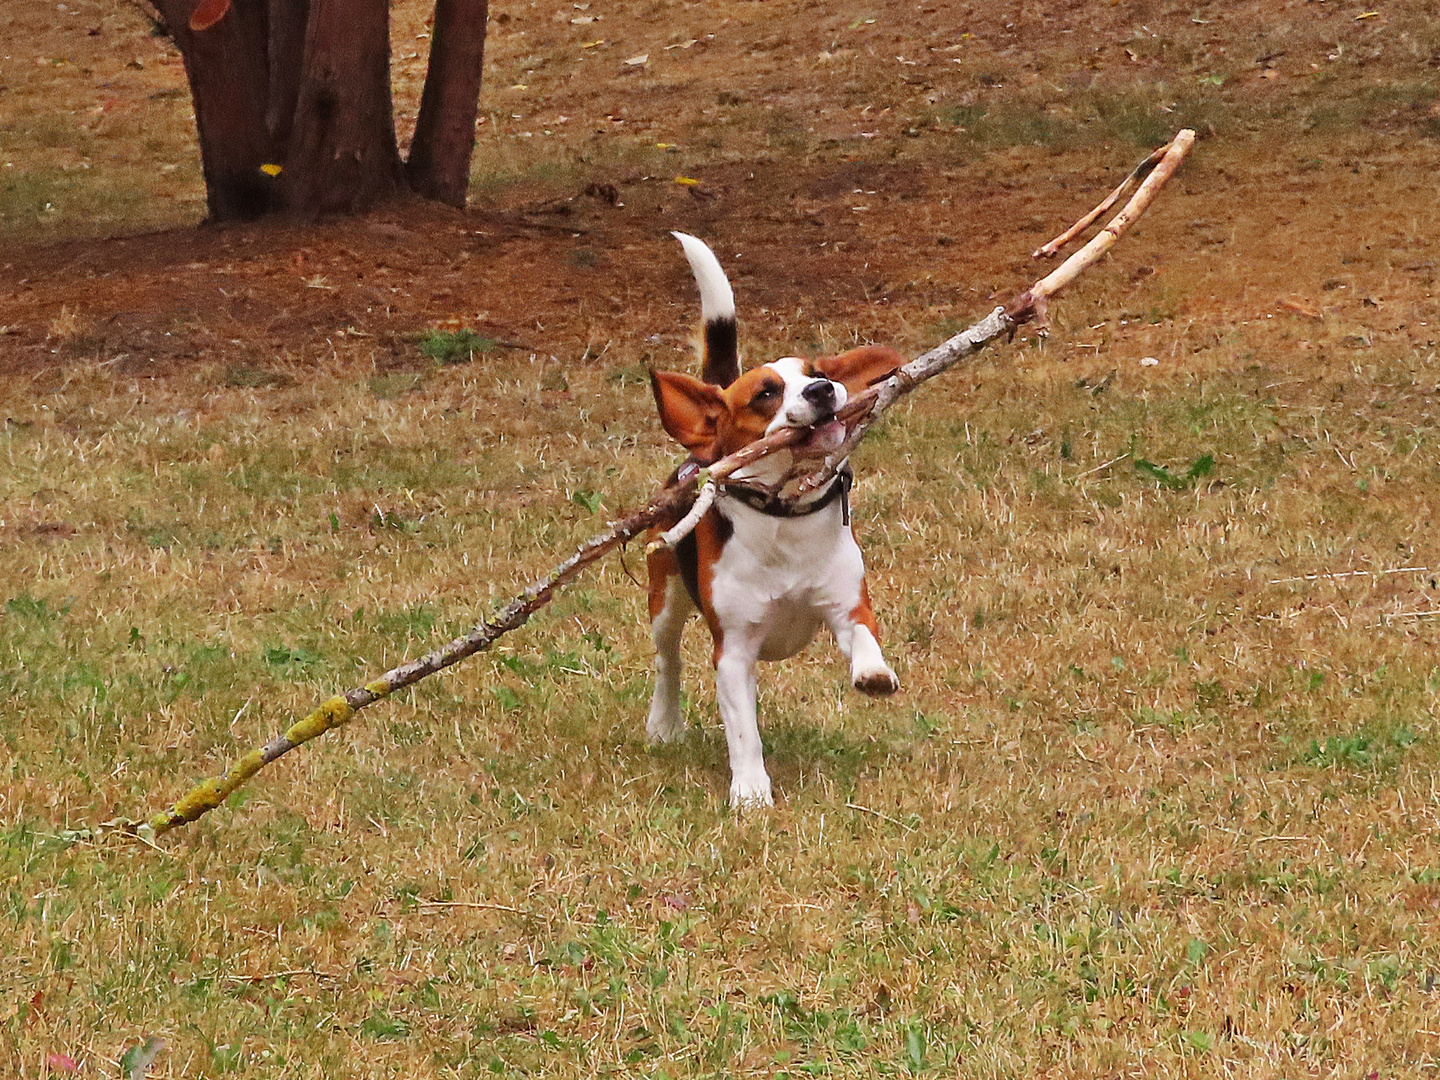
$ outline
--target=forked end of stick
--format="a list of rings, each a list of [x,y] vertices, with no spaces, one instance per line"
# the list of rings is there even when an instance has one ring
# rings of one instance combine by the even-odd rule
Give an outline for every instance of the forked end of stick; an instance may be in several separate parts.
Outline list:
[[[702,471],[702,484],[695,502],[687,514],[674,526],[663,533],[646,547],[646,556],[658,551],[671,549],[694,530],[700,521],[709,510],[718,494],[717,485]]]
[[[1032,258],[1039,259],[1053,258],[1072,240],[1091,226],[1101,215],[1115,204],[1132,183],[1142,180],[1159,163],[1180,138],[1185,137],[1184,132],[1157,149],[1143,161],[1097,206],[1059,236],[1032,252]]]

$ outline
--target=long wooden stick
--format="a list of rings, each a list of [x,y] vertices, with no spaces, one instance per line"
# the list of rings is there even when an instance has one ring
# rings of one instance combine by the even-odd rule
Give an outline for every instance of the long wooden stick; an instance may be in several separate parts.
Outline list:
[[[332,697],[269,742],[238,759],[222,775],[202,781],[170,807],[141,822],[118,820],[101,827],[119,828],[149,841],[214,809],[264,767],[299,746],[351,720],[359,710],[491,646],[498,638],[522,625],[557,592],[605,554],[658,523],[682,515],[693,498],[697,480],[719,483],[749,463],[793,444],[805,433],[787,428],[750,445],[694,475],[658,491],[645,508],[616,521],[508,603],[492,619],[479,624],[467,634],[368,683]],[[1032,318],[1043,318],[1045,302],[1096,261],[1141,215],[1193,145],[1194,133],[1184,129],[1160,152],[1160,159],[1130,202],[1095,239],[1027,291],[854,398],[836,413],[840,420],[854,420],[842,445],[828,456],[821,470],[801,480],[794,499],[824,483],[882,412],[897,399]]]

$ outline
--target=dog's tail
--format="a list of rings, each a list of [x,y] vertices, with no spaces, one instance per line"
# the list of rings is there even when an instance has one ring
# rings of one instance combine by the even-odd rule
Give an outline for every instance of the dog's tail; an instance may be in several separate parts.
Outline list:
[[[672,235],[681,243],[700,289],[703,321],[702,380],[725,388],[739,377],[740,370],[736,316],[732,289],[715,255],[704,242],[693,236],[674,231]]]

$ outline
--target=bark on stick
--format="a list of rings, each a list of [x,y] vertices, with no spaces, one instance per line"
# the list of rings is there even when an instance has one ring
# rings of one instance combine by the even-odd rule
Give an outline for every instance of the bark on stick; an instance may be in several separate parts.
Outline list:
[[[370,682],[330,698],[266,744],[240,758],[221,775],[200,782],[172,806],[142,821],[122,820],[107,824],[150,840],[211,811],[269,763],[331,729],[348,723],[359,710],[491,646],[498,638],[522,625],[561,589],[601,557],[660,522],[680,518],[694,499],[697,476],[658,491],[645,508],[613,523],[605,533],[596,536],[469,633]],[[1195,134],[1187,128],[1135,171],[1154,165],[1134,196],[1099,234],[1052,272],[1019,296],[847,402],[836,417],[850,422],[847,437],[818,471],[800,479],[790,497],[795,499],[827,482],[867,430],[894,401],[1031,319],[1044,319],[1045,303],[1100,258],[1144,212],[1192,147]],[[804,433],[788,428],[756,442],[710,466],[700,475],[718,485],[741,467],[798,441]]]

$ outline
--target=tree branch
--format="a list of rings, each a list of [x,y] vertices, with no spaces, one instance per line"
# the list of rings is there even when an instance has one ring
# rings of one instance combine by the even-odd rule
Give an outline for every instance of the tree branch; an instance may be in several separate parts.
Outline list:
[[[364,685],[331,698],[263,746],[242,757],[219,776],[201,782],[170,807],[141,822],[121,820],[99,827],[120,829],[148,840],[197,818],[217,806],[264,767],[299,746],[350,721],[359,710],[487,648],[501,636],[521,626],[562,588],[605,554],[661,522],[686,518],[699,473],[660,490],[644,509],[620,519],[518,595],[490,620],[477,625],[471,632]],[[868,429],[895,400],[1029,320],[1044,317],[1045,303],[1109,250],[1147,208],[1194,143],[1194,132],[1187,129],[1141,165],[1151,167],[1147,178],[1121,212],[1089,243],[1024,293],[852,399],[836,413],[839,420],[854,421],[840,447],[827,456],[822,469],[800,479],[789,499],[794,500],[826,483]],[[720,484],[737,470],[798,441],[805,432],[786,428],[752,444],[705,469],[707,483]],[[1072,228],[1065,240],[1079,232]]]

